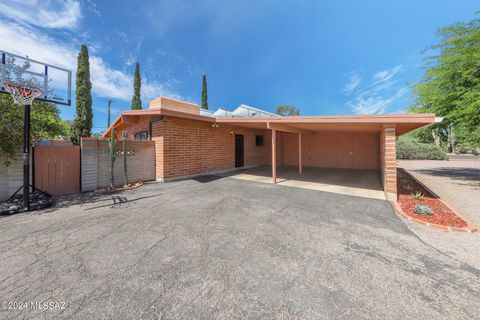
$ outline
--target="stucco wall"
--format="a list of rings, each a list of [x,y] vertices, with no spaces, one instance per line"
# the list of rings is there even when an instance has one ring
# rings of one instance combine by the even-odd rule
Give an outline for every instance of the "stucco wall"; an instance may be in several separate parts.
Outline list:
[[[349,133],[327,132],[318,132],[314,133],[304,133],[302,136],[302,164],[305,166],[329,168],[346,168],[375,170],[379,169],[379,145],[378,134],[374,133]],[[298,134],[282,132],[277,132],[277,165],[298,166]],[[268,157],[271,157],[271,150],[269,147],[268,152]],[[269,135],[269,143],[271,143],[271,135]],[[267,163],[272,163],[270,158]]]
[[[19,187],[23,185],[23,152],[20,148],[16,153],[15,159],[10,160],[11,164],[7,167],[3,166],[5,158],[0,157],[0,201],[7,200]],[[29,167],[32,168],[32,166]]]

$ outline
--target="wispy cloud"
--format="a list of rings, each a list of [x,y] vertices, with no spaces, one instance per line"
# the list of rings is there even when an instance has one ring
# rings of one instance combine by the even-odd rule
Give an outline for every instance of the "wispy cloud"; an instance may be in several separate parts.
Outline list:
[[[373,74],[370,83],[366,83],[361,89],[359,86],[360,81],[355,81],[362,78],[356,74],[352,74],[352,75],[344,88],[344,94],[349,95],[356,91],[354,96],[345,104],[356,114],[380,114],[388,112],[408,91],[408,87],[399,85],[395,77],[403,72],[404,68],[403,65],[398,65],[388,69],[380,71]],[[404,110],[404,108],[400,108],[397,110]]]
[[[386,112],[388,107],[392,105],[396,101],[404,95],[408,90],[408,88],[401,88],[392,95],[370,95],[369,91],[364,92],[353,100],[349,101],[347,104],[352,110],[355,114],[381,114]]]
[[[95,1],[93,0],[87,0],[88,7],[87,5],[88,10],[95,14],[99,19],[103,22],[102,16],[100,11],[97,6]]]
[[[345,95],[349,95],[357,88],[360,83],[362,79],[356,72],[355,72],[350,75],[350,78],[348,82],[344,87],[344,89],[343,91]]]
[[[59,29],[73,29],[77,27],[82,15],[79,1],[73,0],[52,0],[48,1],[36,0],[11,0],[6,3],[0,3],[0,15],[10,19],[44,28]]]
[[[0,19],[0,46],[3,50],[22,55],[27,55],[31,58],[47,63],[60,66],[72,70],[75,74],[77,56],[79,48],[74,47],[73,45],[61,42],[52,38],[41,31],[34,28]],[[114,98],[129,101],[133,93],[133,75],[126,72],[114,69],[110,66],[99,56],[91,55],[90,60],[91,77],[93,93],[97,96]],[[164,95],[181,98],[178,94],[169,89],[168,85],[157,81],[150,81],[147,77],[142,77],[142,95],[144,100],[150,99],[160,95]]]
[[[373,76],[374,83],[372,84],[374,85],[387,81],[391,79],[397,74],[403,71],[403,65],[397,65],[395,67],[377,72]]]

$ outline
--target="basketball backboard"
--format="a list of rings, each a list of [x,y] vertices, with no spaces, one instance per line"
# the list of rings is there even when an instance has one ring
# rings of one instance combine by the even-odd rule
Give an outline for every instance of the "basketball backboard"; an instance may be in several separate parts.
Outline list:
[[[71,105],[71,71],[51,65],[0,50],[0,93],[8,93],[3,83],[6,82],[15,82],[21,84],[26,84],[32,87],[35,87],[43,91],[43,94],[36,99],[58,104],[67,105]]]

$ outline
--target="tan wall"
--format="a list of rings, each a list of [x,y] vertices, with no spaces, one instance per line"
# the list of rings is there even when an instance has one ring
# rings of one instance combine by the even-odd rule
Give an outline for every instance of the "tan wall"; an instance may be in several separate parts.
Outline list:
[[[384,127],[380,136],[380,172],[384,188],[386,194],[388,199],[392,200],[396,200],[397,196],[397,174],[396,167],[397,169],[396,156],[396,134],[395,127]]]
[[[82,148],[81,152],[82,162],[82,191],[90,191],[95,189],[108,187],[110,183],[110,153],[107,140],[86,139],[82,139]],[[128,182],[131,183],[142,181],[142,182],[155,180],[155,142],[151,141],[133,141],[129,140],[127,143],[127,151],[135,151],[135,154],[127,157]],[[124,182],[123,156],[116,156],[114,168],[114,178],[116,186],[122,186]],[[118,141],[116,147],[117,152],[122,150],[122,142]]]
[[[7,200],[19,187],[23,185],[23,152],[20,148],[16,153],[15,159],[9,161],[12,163],[6,168],[3,164],[6,159],[1,157],[0,158],[0,201]],[[29,167],[32,168],[32,166]]]
[[[302,135],[302,162],[304,166],[331,168],[343,168],[366,169],[375,170],[379,168],[379,145],[378,134],[372,133],[345,133],[323,132]],[[277,161],[278,165],[285,165],[298,166],[298,134],[279,132],[277,135]],[[268,150],[268,157],[271,157],[271,147]],[[271,163],[271,159],[268,159],[268,163]]]
[[[159,108],[188,113],[195,114],[200,114],[200,106],[193,103],[178,100],[165,97],[160,97],[153,100],[149,102],[149,109],[159,109]]]

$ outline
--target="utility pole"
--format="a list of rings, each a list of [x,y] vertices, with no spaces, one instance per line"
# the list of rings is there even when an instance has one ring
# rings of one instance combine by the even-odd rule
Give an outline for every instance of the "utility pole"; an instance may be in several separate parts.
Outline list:
[[[108,118],[108,124],[107,128],[111,127],[110,126],[110,118],[111,110],[110,112],[111,108],[111,103],[114,101],[110,99],[108,99],[108,114],[107,112],[108,116],[107,114]]]

